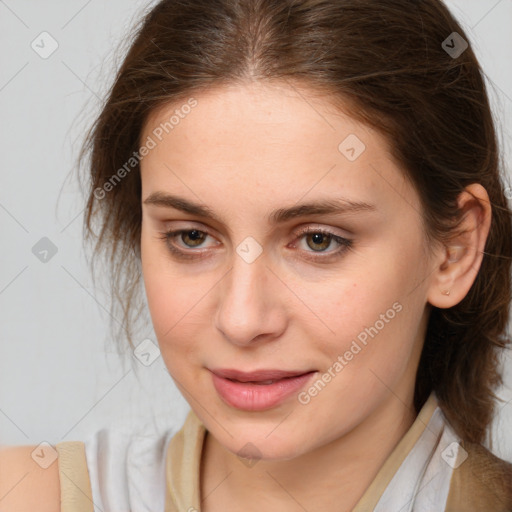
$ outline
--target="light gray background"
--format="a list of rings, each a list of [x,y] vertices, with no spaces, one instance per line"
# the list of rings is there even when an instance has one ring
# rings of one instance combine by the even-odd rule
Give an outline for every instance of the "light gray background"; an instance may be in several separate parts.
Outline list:
[[[79,1],[0,0],[0,119],[1,168],[0,205],[1,254],[0,277],[0,439],[1,444],[38,444],[42,441],[82,440],[101,427],[123,423],[145,424],[160,430],[183,423],[188,407],[170,379],[161,358],[146,368],[130,354],[121,358],[109,337],[108,291],[94,288],[82,249],[82,198],[71,171],[84,133],[97,110],[99,102],[111,82],[119,57],[114,51],[129,28],[149,3],[141,0]],[[492,100],[500,125],[509,176],[512,134],[512,0],[450,0],[449,5],[467,30],[473,46],[488,76]],[[506,386],[499,394],[505,400],[493,425],[494,452],[512,461],[512,358],[507,356]],[[30,46],[45,30],[58,44],[57,50],[47,59],[41,58]],[[43,237],[48,237],[59,250],[46,264],[36,258],[31,249]],[[144,337],[156,339],[149,330]]]

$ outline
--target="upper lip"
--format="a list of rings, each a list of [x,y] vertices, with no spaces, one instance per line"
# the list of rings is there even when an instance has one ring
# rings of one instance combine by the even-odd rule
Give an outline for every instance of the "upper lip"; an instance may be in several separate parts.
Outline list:
[[[290,377],[294,377],[308,373],[310,373],[314,370],[298,371],[285,371],[281,370],[265,369],[248,372],[244,372],[236,369],[211,369],[210,371],[218,376],[225,378],[242,382],[255,382],[271,380],[278,380]]]

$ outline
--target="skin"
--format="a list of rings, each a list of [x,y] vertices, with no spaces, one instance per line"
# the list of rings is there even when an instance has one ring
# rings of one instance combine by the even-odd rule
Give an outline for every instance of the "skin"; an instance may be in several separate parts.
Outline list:
[[[199,104],[143,158],[141,165],[143,216],[141,241],[143,278],[151,316],[165,364],[181,391],[208,430],[201,465],[202,511],[266,510],[273,511],[312,510],[350,510],[357,503],[387,457],[416,418],[413,403],[414,382],[431,305],[448,308],[462,300],[476,277],[489,227],[490,211],[486,191],[474,184],[461,194],[459,206],[467,211],[464,236],[454,239],[454,248],[427,244],[423,228],[419,197],[389,153],[387,142],[380,134],[335,109],[325,97],[315,96],[312,90],[283,83],[270,85],[254,83],[220,88],[195,96]],[[350,348],[352,341],[398,302],[402,309],[379,332],[306,406],[294,395],[270,410],[251,412],[238,410],[225,403],[215,390],[209,368],[266,369],[317,371],[312,383]],[[307,215],[276,225],[266,219],[273,210],[322,199],[341,198],[371,204],[375,209],[341,214]],[[215,220],[144,202],[155,192],[166,192],[207,206],[219,217]],[[334,256],[339,247],[335,240],[317,243],[298,231],[307,227],[326,230],[352,241],[351,247]],[[142,142],[181,105],[175,104],[158,109],[148,118],[141,136]],[[337,148],[349,134],[355,134],[367,147],[355,161],[349,161]],[[249,264],[235,250],[248,235],[258,241],[263,253]],[[196,246],[188,236],[165,240],[161,233],[177,229],[197,229],[209,235]],[[255,465],[242,464],[237,452],[250,441],[260,453]],[[196,257],[181,259],[169,251],[170,245]]]
[[[0,510],[22,512],[55,512],[60,510],[60,486],[58,470],[58,462],[54,461],[50,466],[44,469],[34,461],[31,455],[33,451],[38,448],[34,445],[26,446],[0,447]]]

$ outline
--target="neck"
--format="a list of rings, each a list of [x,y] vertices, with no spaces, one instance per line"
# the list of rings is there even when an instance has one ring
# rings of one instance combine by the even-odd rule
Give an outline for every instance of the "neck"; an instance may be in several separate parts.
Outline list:
[[[202,511],[208,512],[236,510],[257,511],[262,510],[286,512],[299,509],[331,511],[336,512],[352,510],[376,476],[383,463],[413,423],[416,416],[413,411],[412,396],[407,406],[390,393],[388,400],[384,402],[354,429],[341,437],[308,453],[286,460],[259,460],[253,465],[244,465],[235,454],[225,449],[211,434],[206,434],[201,467],[201,480]]]

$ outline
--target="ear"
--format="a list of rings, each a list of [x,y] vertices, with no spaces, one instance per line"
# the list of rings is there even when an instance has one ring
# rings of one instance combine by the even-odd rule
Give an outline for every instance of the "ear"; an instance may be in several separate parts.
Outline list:
[[[437,265],[436,271],[432,275],[427,298],[428,302],[437,308],[449,308],[459,303],[466,296],[475,280],[483,259],[485,245],[489,232],[492,214],[488,194],[484,187],[479,184],[470,184],[458,197],[458,208],[463,212],[463,216],[458,233],[450,242],[449,246],[444,246],[436,257]]]

